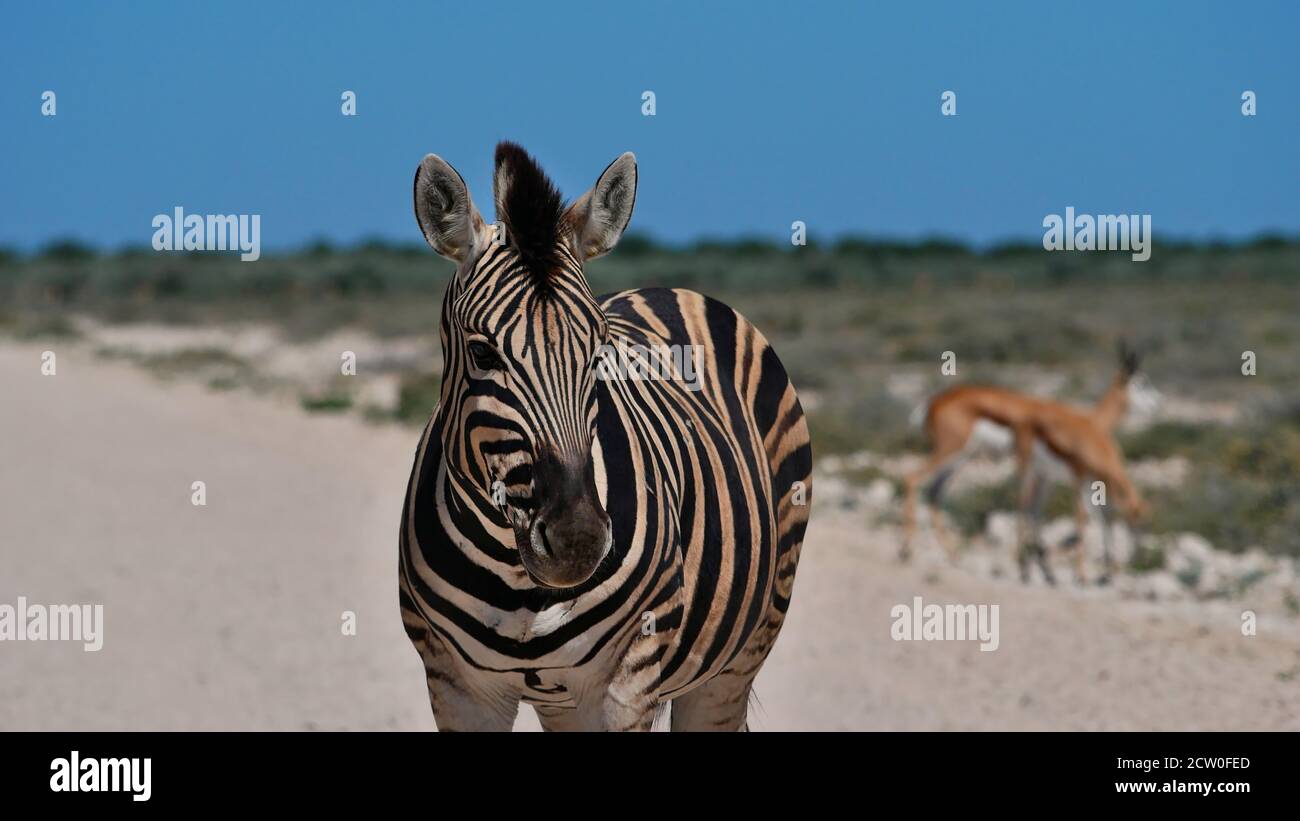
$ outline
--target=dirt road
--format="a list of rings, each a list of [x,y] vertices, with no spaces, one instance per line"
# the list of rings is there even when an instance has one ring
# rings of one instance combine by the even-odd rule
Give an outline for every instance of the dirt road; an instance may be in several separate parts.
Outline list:
[[[105,645],[96,653],[66,642],[0,642],[0,729],[432,729],[420,664],[402,632],[396,604],[396,529],[416,431],[367,425],[354,417],[307,415],[294,406],[241,393],[218,393],[193,384],[165,384],[126,364],[104,362],[75,350],[4,343],[0,356],[0,603],[103,603]],[[1100,592],[1027,588],[937,565],[897,566],[891,533],[867,533],[854,516],[828,507],[814,513],[787,626],[759,679],[753,729],[1300,729],[1300,637],[1294,622],[1261,622],[1258,636],[1242,637],[1237,615],[1227,610],[1121,601]],[[893,641],[890,610],[920,594],[925,602],[999,605],[999,649],[982,653],[975,642]],[[42,347],[57,349],[57,376],[40,373]],[[206,483],[206,506],[190,503],[195,481]],[[343,612],[356,613],[357,635],[342,634]],[[523,709],[517,727],[536,728],[530,709]]]

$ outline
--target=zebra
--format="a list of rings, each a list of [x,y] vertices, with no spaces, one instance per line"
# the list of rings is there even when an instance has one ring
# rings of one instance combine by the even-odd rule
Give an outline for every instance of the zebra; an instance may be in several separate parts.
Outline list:
[[[420,162],[414,181],[415,216],[428,245],[458,266],[441,303],[440,338],[444,359],[440,398],[418,444],[405,499],[399,547],[399,594],[404,628],[422,659],[435,722],[440,730],[510,730],[521,702],[532,705],[544,730],[650,730],[666,709],[672,730],[745,730],[752,683],[773,644],[787,612],[811,502],[811,443],[801,405],[782,365],[764,337],[732,308],[695,292],[664,288],[628,290],[596,298],[586,282],[583,263],[611,251],[630,222],[637,186],[636,157],[626,152],[607,167],[592,189],[568,206],[534,159],[514,142],[496,148],[493,187],[497,223],[488,224],[475,208],[463,178],[433,153]],[[701,352],[694,385],[680,379],[602,378],[599,367],[615,343],[633,351],[679,345]]]

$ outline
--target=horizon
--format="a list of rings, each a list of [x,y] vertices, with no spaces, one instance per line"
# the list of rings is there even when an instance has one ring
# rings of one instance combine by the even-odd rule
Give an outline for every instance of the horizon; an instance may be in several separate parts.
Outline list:
[[[972,243],[948,236],[930,235],[906,238],[861,234],[843,234],[830,239],[808,234],[806,246],[791,245],[780,238],[743,234],[728,237],[704,236],[680,242],[665,242],[647,233],[630,230],[610,255],[616,255],[635,244],[637,253],[689,254],[711,249],[757,248],[765,252],[798,253],[800,249],[837,253],[861,250],[970,255],[978,258],[1010,253],[1051,252],[1043,247],[1041,238],[1008,239],[983,243]],[[43,245],[28,248],[0,245],[0,261],[6,256],[28,261],[60,256],[71,257],[86,255],[99,258],[147,254],[186,256],[238,256],[240,251],[182,250],[155,251],[148,241],[101,247],[69,236],[53,238]],[[432,257],[438,257],[422,238],[409,239],[372,235],[344,243],[321,237],[290,247],[269,249],[263,256],[269,258],[307,256],[318,253],[345,254],[372,251],[403,253],[427,251]],[[1300,246],[1300,232],[1263,231],[1239,237],[1155,238],[1152,246],[1179,251],[1249,250],[1259,248]],[[1126,252],[1094,251],[1098,255]]]

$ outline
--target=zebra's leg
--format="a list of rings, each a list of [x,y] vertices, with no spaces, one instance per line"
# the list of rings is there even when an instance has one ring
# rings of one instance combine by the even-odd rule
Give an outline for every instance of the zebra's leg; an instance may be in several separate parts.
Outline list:
[[[749,639],[734,660],[716,676],[687,693],[671,700],[671,727],[672,731],[748,731],[747,717],[752,685],[776,639],[784,619],[784,608],[775,601],[769,606],[766,620]]]
[[[715,677],[671,701],[671,727],[672,731],[744,731],[748,729],[747,717],[752,685],[781,630],[790,603],[808,517],[807,506],[792,506],[788,492],[778,507],[778,542],[788,546],[778,555],[775,570],[775,581],[762,623],[758,625],[734,659]]]
[[[512,729],[518,708],[519,695],[503,691],[493,692],[471,685],[443,643],[417,614],[403,608],[403,619],[407,632],[424,664],[431,707],[438,730],[442,732],[487,731],[507,732]]]
[[[736,732],[748,730],[747,720],[748,706],[752,685],[757,669],[749,673],[733,668],[728,668],[695,689],[671,701],[671,728],[673,732],[686,731]]]
[[[659,707],[658,690],[661,674],[659,661],[662,656],[666,638],[652,633],[642,634],[638,632],[599,686],[588,687],[581,695],[576,706],[534,705],[541,725],[547,731],[651,731]]]
[[[546,732],[647,732],[652,729],[659,705],[656,694],[627,686],[627,682],[616,681],[603,691],[591,693],[588,699],[576,707],[535,706],[539,721]]]
[[[650,731],[659,705],[658,690],[660,679],[659,659],[661,643],[652,636],[642,640],[634,641],[605,691],[600,694],[599,715],[600,729],[612,731]]]
[[[776,640],[783,625],[790,603],[807,520],[807,507],[789,507],[784,499],[779,509],[780,541],[790,546],[777,558],[776,579],[763,621],[749,638],[731,663],[712,679],[671,701],[671,730],[676,731],[744,731],[748,729],[747,717],[752,685]]]

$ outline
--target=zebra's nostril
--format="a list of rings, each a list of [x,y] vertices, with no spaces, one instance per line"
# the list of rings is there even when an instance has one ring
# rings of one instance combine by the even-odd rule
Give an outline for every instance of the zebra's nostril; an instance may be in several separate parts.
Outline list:
[[[547,556],[554,557],[554,551],[548,541],[546,534],[546,525],[545,521],[539,521],[536,527],[539,538],[538,544],[542,552]]]

